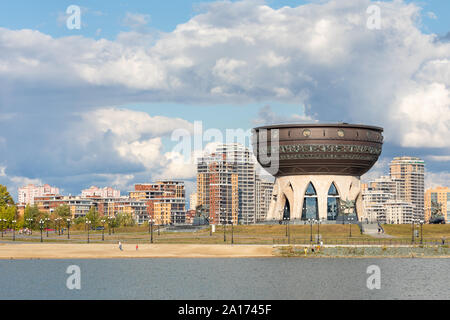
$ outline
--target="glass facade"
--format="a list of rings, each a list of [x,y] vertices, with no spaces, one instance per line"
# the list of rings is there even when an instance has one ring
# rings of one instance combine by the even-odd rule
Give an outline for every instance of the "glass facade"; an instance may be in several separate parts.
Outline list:
[[[447,208],[446,223],[450,223],[450,193],[447,193]]]
[[[283,215],[283,220],[290,220],[290,206],[289,201],[290,200],[286,199],[285,208],[284,206]]]
[[[339,213],[339,195],[337,189],[334,184],[333,182],[330,187],[328,192],[327,205],[327,220],[332,220],[330,221],[336,220],[337,217]]]
[[[311,182],[310,182],[305,193],[303,204],[302,216],[302,220],[315,219],[319,220],[317,219],[319,218],[318,213],[318,207],[317,194],[315,189]]]

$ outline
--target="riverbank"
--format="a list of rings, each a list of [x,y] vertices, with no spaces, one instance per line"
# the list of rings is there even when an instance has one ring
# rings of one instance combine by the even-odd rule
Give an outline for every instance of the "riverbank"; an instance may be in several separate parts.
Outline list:
[[[258,258],[281,257],[316,258],[450,258],[450,248],[446,246],[374,246],[329,245],[312,251],[310,246],[299,246],[247,245],[215,245],[201,244],[197,245],[189,244],[140,244],[136,250],[136,244],[123,244],[123,251],[119,249],[117,244],[68,244],[46,243],[16,243],[14,244],[0,244],[0,259],[109,259],[132,258]],[[303,249],[307,248],[306,255]]]
[[[0,259],[107,259],[130,258],[241,258],[264,257],[273,257],[274,249],[272,245],[202,245],[180,244],[141,244],[136,251],[136,244],[123,244],[123,251],[119,249],[117,244],[61,244],[49,243],[45,244],[37,243],[18,243],[14,244],[0,244]]]

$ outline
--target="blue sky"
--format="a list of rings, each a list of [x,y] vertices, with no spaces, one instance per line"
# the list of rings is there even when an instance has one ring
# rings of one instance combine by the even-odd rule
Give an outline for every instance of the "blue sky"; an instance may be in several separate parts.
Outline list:
[[[386,140],[382,157],[367,179],[387,172],[388,160],[397,155],[415,155],[427,160],[428,185],[449,185],[450,174],[449,111],[450,48],[450,2],[441,0],[409,1],[330,0],[292,1],[285,0],[199,1],[174,0],[170,1],[17,1],[0,2],[0,156],[0,183],[5,184],[15,193],[16,187],[29,182],[55,184],[72,195],[91,185],[111,185],[126,191],[136,182],[144,182],[168,176],[187,180],[191,191],[196,177],[191,166],[181,163],[172,149],[177,144],[169,138],[174,129],[181,128],[190,130],[194,121],[202,121],[204,129],[215,128],[222,130],[237,128],[248,129],[263,123],[302,121],[367,123],[384,127]],[[76,5],[82,8],[80,31],[66,28],[66,7]],[[368,31],[366,7],[377,4],[381,9],[382,29]]]

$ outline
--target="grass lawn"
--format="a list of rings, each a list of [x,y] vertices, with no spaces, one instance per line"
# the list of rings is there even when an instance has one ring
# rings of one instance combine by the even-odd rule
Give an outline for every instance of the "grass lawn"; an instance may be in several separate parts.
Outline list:
[[[450,240],[450,224],[425,224],[422,226],[423,238],[426,239],[439,239],[443,237]],[[399,238],[407,239],[411,239],[412,235],[412,224],[404,225],[386,224],[382,226],[384,227],[385,233]],[[421,229],[420,225],[414,225],[414,229],[419,231],[419,239],[420,237]]]

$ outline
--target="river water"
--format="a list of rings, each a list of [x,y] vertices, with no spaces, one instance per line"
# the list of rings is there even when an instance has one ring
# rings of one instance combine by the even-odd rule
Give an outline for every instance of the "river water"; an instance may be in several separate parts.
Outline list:
[[[200,259],[181,258],[173,259],[159,258],[161,259],[113,259],[89,260],[0,260],[0,299],[220,299],[235,300],[258,299],[282,300],[291,299],[307,300],[312,299],[450,299],[450,259],[312,259],[290,258]],[[70,265],[79,266],[81,290],[69,290],[65,284],[70,275],[65,272]],[[369,276],[366,269],[372,265],[378,266],[380,271],[381,288],[369,290],[366,283]]]

